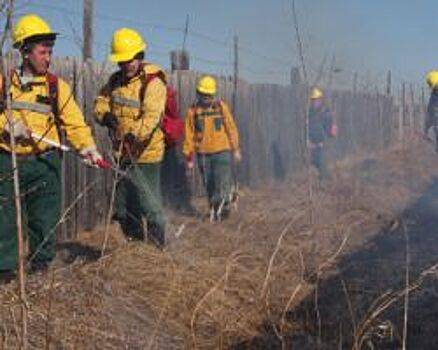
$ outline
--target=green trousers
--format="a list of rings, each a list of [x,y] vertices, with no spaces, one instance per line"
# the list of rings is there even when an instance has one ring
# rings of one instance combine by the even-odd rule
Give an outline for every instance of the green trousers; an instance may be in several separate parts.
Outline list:
[[[227,151],[213,154],[198,154],[197,157],[199,168],[207,194],[209,203],[210,206],[216,209],[222,204],[228,207],[231,196],[231,153]]]
[[[317,146],[311,150],[311,162],[314,167],[318,170],[318,178],[320,182],[325,181],[330,179],[330,173],[328,169],[327,163],[326,152],[325,146]]]
[[[25,236],[28,240],[29,254],[33,262],[48,262],[52,260],[55,254],[56,233],[56,226],[60,217],[61,197],[61,162],[57,152],[51,151],[41,155],[18,158],[18,165],[21,196],[22,218]],[[15,207],[11,155],[6,153],[0,153],[0,270],[15,270],[18,262],[17,243],[16,211]]]
[[[125,234],[128,236],[139,239],[143,239],[144,235],[143,217],[147,220],[148,235],[157,236],[158,241],[164,244],[165,217],[162,202],[160,187],[160,173],[161,163],[148,163],[146,164],[137,164],[133,165],[125,164],[121,167],[129,174],[122,178],[117,185],[115,208],[115,217],[120,223]]]

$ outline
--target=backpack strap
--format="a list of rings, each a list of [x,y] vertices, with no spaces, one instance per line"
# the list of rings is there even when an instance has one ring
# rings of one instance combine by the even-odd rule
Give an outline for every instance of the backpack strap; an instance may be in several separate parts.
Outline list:
[[[48,71],[47,76],[48,94],[49,96],[51,108],[54,115],[55,119],[60,119],[59,113],[58,96],[59,95],[58,90],[58,77]]]
[[[221,114],[223,119],[224,119],[223,110],[223,101],[219,99],[215,101],[216,105],[219,110]],[[225,122],[223,122],[224,129],[231,147],[232,147],[231,136],[230,131],[229,131]]]
[[[58,78],[54,73],[47,72],[46,79],[47,83],[48,95],[53,116],[54,116],[54,120],[57,131],[61,144],[65,144],[65,134],[62,128],[62,121],[60,117],[59,104],[59,89]],[[62,154],[62,152],[59,153]]]
[[[140,117],[143,115],[144,111],[144,101],[147,88],[149,84],[153,79],[158,78],[159,78],[166,86],[167,82],[164,75],[161,71],[156,73],[150,74],[146,74],[145,69],[144,69],[147,64],[143,64],[141,68],[141,71],[140,76],[141,86],[139,92],[139,99],[140,103],[139,116]],[[156,131],[160,128],[161,124],[161,117],[160,120],[157,124],[157,125],[153,130],[150,135],[148,144],[152,138],[152,137]]]
[[[166,86],[167,82],[164,73],[160,71],[156,73],[148,74],[146,74],[145,69],[145,68],[147,64],[143,64],[141,67],[141,71],[140,76],[141,86],[139,91],[140,111],[140,116],[144,113],[144,109],[143,104],[146,92],[147,87],[152,80],[156,78],[159,78]]]
[[[122,85],[122,81],[121,74],[120,72],[116,72],[110,76],[107,87],[107,91],[105,92],[109,98],[110,110],[111,111],[113,110],[114,104],[113,98],[112,94],[114,90]]]
[[[144,100],[146,92],[147,87],[152,80],[156,78],[160,78],[165,85],[167,83],[164,75],[161,71],[153,74],[146,74],[145,69],[146,64],[142,64],[141,68],[141,72],[139,78],[141,82],[139,93],[139,100],[140,104],[139,113],[139,118],[143,116],[144,110]],[[137,151],[140,155],[150,144],[155,133],[161,126],[161,117],[157,124],[152,131],[149,137],[138,145],[138,149]]]
[[[222,116],[223,118],[223,111],[222,104],[222,100],[219,99],[214,101],[214,105],[217,110],[219,110],[219,112]]]
[[[151,81],[155,78],[159,78],[164,84],[168,84],[167,83],[164,73],[160,71],[155,73],[150,74],[146,74],[145,70],[146,62],[140,66],[140,73],[139,77],[141,84],[139,91],[139,100],[140,104],[139,113],[139,118],[144,112],[143,102],[145,97],[147,87]],[[118,87],[123,85],[122,78],[120,72],[115,72],[110,78],[108,84],[108,89],[107,93],[110,98],[110,103],[112,104],[113,100],[111,97],[114,90]],[[112,105],[110,106],[112,110]]]

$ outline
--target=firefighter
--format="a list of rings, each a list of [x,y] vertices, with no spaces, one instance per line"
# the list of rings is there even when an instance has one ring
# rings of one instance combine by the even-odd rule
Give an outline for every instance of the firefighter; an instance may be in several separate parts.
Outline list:
[[[43,19],[35,15],[25,15],[18,20],[13,30],[13,45],[21,54],[22,62],[18,69],[11,71],[11,82],[9,91],[5,92],[5,77],[1,76],[0,149],[0,269],[4,275],[11,275],[17,266],[17,232],[11,157],[10,138],[15,138],[24,225],[24,230],[27,235],[31,268],[44,270],[55,256],[55,233],[61,212],[61,160],[58,151],[33,135],[41,135],[45,138],[60,143],[65,137],[80,154],[88,165],[97,165],[102,158],[95,145],[90,128],[85,124],[83,116],[74,99],[70,88],[66,82],[48,71],[57,34],[50,27]],[[7,92],[11,97],[12,119],[8,119],[5,108]]]
[[[215,78],[209,76],[204,76],[198,81],[196,102],[188,109],[185,120],[185,139],[183,145],[183,152],[185,156],[188,170],[193,172],[195,157],[206,189],[210,211],[210,217],[212,221],[217,221],[228,216],[230,208],[231,192],[231,161],[240,162],[242,157],[239,145],[239,134],[231,112],[227,104],[216,97],[217,89]]]
[[[427,108],[424,131],[426,138],[431,127],[433,129],[435,134],[436,144],[435,149],[438,154],[438,93],[438,71],[432,71],[427,74],[426,80],[431,90],[431,94]]]
[[[325,102],[323,93],[321,89],[315,87],[311,90],[310,97],[310,105],[308,117],[308,136],[309,142],[311,163],[318,171],[319,182],[329,180],[330,174],[327,166],[326,153],[327,142],[328,138],[337,136],[337,127],[333,120],[333,116],[329,108]]]
[[[165,148],[164,134],[160,126],[161,122],[161,117],[165,109],[167,94],[164,71],[158,66],[144,62],[145,52],[147,45],[139,33],[131,29],[123,28],[115,31],[112,38],[110,60],[118,64],[119,70],[112,75],[107,83],[102,89],[95,103],[95,113],[97,121],[108,128],[112,136],[114,155],[128,175],[120,179],[117,185],[116,194],[115,212],[113,218],[119,222],[124,233],[131,240],[142,240],[146,237],[149,242],[161,249],[165,246],[165,217],[163,209],[160,188],[160,170]],[[144,231],[143,218],[147,220],[147,237]]]

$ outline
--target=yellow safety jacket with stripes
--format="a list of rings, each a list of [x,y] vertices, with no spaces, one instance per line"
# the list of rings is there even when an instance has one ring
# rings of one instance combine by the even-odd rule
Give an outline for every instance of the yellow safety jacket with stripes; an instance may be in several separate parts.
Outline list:
[[[20,76],[18,71],[14,71],[12,77],[10,89],[11,98],[12,116],[15,121],[20,120],[32,131],[39,135],[56,142],[61,142],[61,137],[60,132],[64,133],[70,144],[78,151],[95,145],[91,130],[84,120],[83,115],[75,101],[69,85],[63,80],[57,77],[57,102],[56,100],[58,116],[54,116],[52,102],[49,93],[49,89],[48,76],[37,76],[26,79],[26,84],[23,83],[24,79]],[[39,154],[53,147],[40,140],[25,139],[17,139],[16,152],[20,155]],[[5,127],[7,123],[4,98],[6,94],[3,91],[3,77],[0,77],[0,88],[2,99],[2,107],[0,113],[0,150],[11,152],[10,146],[9,135],[5,131]],[[59,122],[60,131],[57,125],[57,117]]]
[[[148,84],[144,93],[143,101],[140,101],[140,93],[142,86],[142,76],[138,75],[126,81],[121,80],[121,75],[120,71],[113,74],[107,83],[101,90],[95,102],[95,117],[101,124],[107,113],[111,113],[117,120],[117,127],[116,134],[118,138],[122,139],[129,133],[134,135],[138,141],[147,145],[136,158],[134,162],[141,163],[155,163],[161,161],[163,158],[165,147],[164,135],[160,127],[162,116],[164,112],[167,95],[167,91],[166,86],[162,79],[157,77],[152,79]],[[165,77],[164,71],[160,67],[146,62],[143,66],[143,77],[147,77],[148,74],[156,75],[161,74]],[[113,152],[118,152],[115,148]]]
[[[239,134],[233,117],[227,104],[223,101],[219,100],[214,102],[209,107],[205,108],[195,104],[187,110],[185,121],[185,139],[183,145],[183,153],[188,158],[192,158],[194,153],[210,154],[239,149]]]

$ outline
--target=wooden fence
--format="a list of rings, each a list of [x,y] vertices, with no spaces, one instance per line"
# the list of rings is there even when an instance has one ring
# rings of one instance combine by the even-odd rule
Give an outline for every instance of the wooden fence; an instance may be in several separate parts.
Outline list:
[[[272,179],[285,177],[302,169],[305,163],[305,131],[306,87],[298,85],[284,86],[269,84],[252,84],[239,80],[236,93],[236,104],[233,108],[240,132],[244,159],[239,170],[239,178],[242,183],[251,186],[257,186]],[[333,91],[328,93],[330,104],[336,115],[336,121],[339,127],[339,137],[331,142],[330,149],[331,157],[338,158],[357,152],[369,152],[387,147],[394,140],[400,136],[401,114],[405,117],[405,107],[399,109],[393,97],[375,93],[347,92]],[[79,230],[91,229],[96,225],[103,222],[107,214],[112,184],[112,173],[99,170],[87,169],[72,155],[66,155],[63,164],[64,207],[67,211],[65,223],[62,228],[61,238],[65,239],[74,236]],[[109,156],[109,144],[106,131],[94,123],[92,112],[93,104],[96,93],[106,80],[114,67],[89,62],[85,63],[75,59],[67,58],[53,63],[54,71],[70,83],[78,102],[85,112],[86,120],[93,126],[99,147]],[[182,115],[195,99],[195,84],[200,74],[192,71],[177,71],[169,74],[169,82],[177,89]],[[183,160],[179,151],[170,158],[177,164],[170,167],[165,164],[164,177],[168,183],[174,181],[184,184],[185,180]],[[218,77],[220,97],[229,103],[233,102],[234,84],[232,78]],[[412,120],[418,119],[413,113]]]

